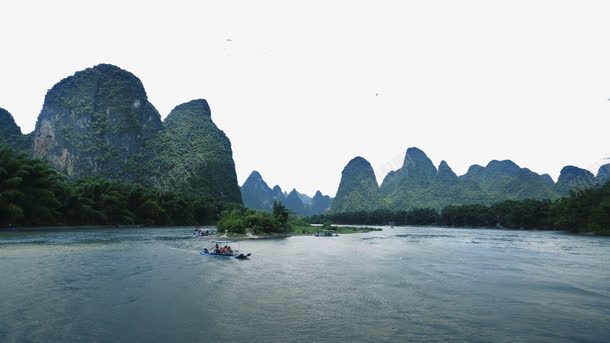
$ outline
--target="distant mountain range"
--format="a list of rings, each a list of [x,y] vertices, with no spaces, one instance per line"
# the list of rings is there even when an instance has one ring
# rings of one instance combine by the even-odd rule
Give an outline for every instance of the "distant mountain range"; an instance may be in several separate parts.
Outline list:
[[[331,212],[348,212],[383,208],[396,210],[422,207],[441,208],[448,205],[471,204],[489,204],[505,200],[542,199],[555,199],[567,195],[573,190],[589,188],[610,181],[610,164],[602,166],[596,176],[586,170],[572,166],[564,166],[556,184],[548,174],[540,175],[509,160],[493,160],[485,166],[472,165],[465,175],[457,176],[446,162],[442,160],[437,169],[422,150],[414,147],[407,149],[403,166],[397,170],[389,172],[379,187],[371,164],[362,157],[353,158],[343,170],[340,184],[331,208]]]
[[[254,209],[266,211],[271,211],[273,206],[274,201],[284,204],[286,208],[295,213],[304,216],[320,214],[327,212],[330,208],[332,200],[329,196],[325,196],[319,191],[316,192],[313,198],[301,193],[294,189],[289,193],[285,193],[278,184],[271,189],[258,171],[253,171],[249,176],[241,187],[241,192],[244,206]]]
[[[230,141],[224,133],[213,123],[209,106],[204,99],[194,100],[178,106],[162,121],[159,113],[149,101],[141,81],[130,72],[109,64],[101,64],[76,73],[58,82],[47,93],[33,133],[24,135],[6,110],[0,109],[0,142],[8,145],[33,157],[46,160],[58,171],[74,179],[86,177],[99,177],[142,184],[163,190],[187,193],[222,202],[242,202],[236,176]]]
[[[46,160],[58,171],[73,179],[97,177],[136,183],[162,190],[186,193],[214,201],[242,203],[247,207],[270,211],[274,201],[282,202],[290,210],[301,215],[379,209],[407,209],[417,207],[440,208],[447,205],[472,204],[489,204],[503,200],[554,199],[568,195],[570,191],[602,185],[610,180],[610,164],[602,166],[596,175],[579,167],[565,166],[556,182],[547,174],[540,175],[509,160],[493,160],[485,166],[472,165],[463,176],[456,175],[444,160],[437,166],[418,148],[407,148],[403,166],[389,173],[379,186],[370,163],[361,157],[354,158],[345,166],[335,200],[317,191],[313,198],[294,190],[286,194],[279,186],[270,188],[255,170],[239,189],[230,140],[212,121],[210,108],[206,100],[197,99],[176,106],[162,122],[159,112],[149,101],[142,82],[131,73],[113,65],[101,64],[78,72],[58,82],[47,93],[33,133],[23,134],[8,111],[0,108],[0,144],[6,144],[33,157]]]

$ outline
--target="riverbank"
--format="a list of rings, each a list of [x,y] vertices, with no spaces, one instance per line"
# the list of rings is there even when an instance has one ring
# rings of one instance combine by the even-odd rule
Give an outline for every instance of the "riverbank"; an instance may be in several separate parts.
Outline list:
[[[294,236],[313,235],[323,228],[319,225],[292,225],[289,231],[280,233],[268,232],[260,232],[252,233],[249,229],[246,234],[241,234],[229,232],[217,232],[206,237],[217,239],[237,239],[241,240],[258,239],[279,239]],[[157,228],[160,227],[150,227],[142,225],[99,225],[97,226],[52,226],[30,227],[6,227],[0,228],[0,232],[42,232],[65,231],[83,231],[106,230],[140,229]],[[382,231],[382,229],[365,226],[332,226],[331,230],[335,230],[339,234],[343,234],[364,233],[374,231]],[[170,226],[162,228],[171,229],[194,229],[196,226]],[[211,231],[216,232],[215,226],[206,226],[203,228],[210,228]]]
[[[343,234],[364,233],[374,231],[382,231],[382,228],[376,228],[365,226],[333,226],[329,229],[334,230],[339,234]],[[322,229],[322,226],[310,225],[309,226],[303,225],[296,225],[291,228],[292,233],[296,235],[309,235],[314,234],[318,232]]]
[[[227,232],[221,235],[212,235],[208,237],[221,239],[225,238],[228,239],[245,240],[268,239],[277,239],[295,236],[307,236],[312,235],[318,232],[323,228],[319,225],[293,225],[288,232],[277,233],[269,232],[261,232],[253,233],[249,230],[244,234],[242,234]],[[340,234],[344,234],[365,233],[375,231],[381,231],[384,229],[365,226],[333,226],[330,228]]]
[[[91,225],[89,226],[85,225],[83,226],[22,226],[4,227],[0,227],[0,232],[27,232],[50,231],[73,231],[92,230],[115,229],[145,228],[147,226],[141,225]],[[181,227],[175,227],[178,228],[185,228],[189,226],[183,226]]]
[[[29,227],[0,227],[0,232],[31,232],[74,231],[103,230],[114,230],[142,228],[158,228],[159,226],[152,227],[141,225],[93,225],[89,226],[51,226]],[[267,239],[284,238],[294,236],[312,235],[320,231],[321,225],[293,225],[289,232],[279,233],[264,232],[255,234],[241,234],[229,233],[221,235],[210,235],[209,237],[219,238],[242,239]],[[605,230],[582,232],[577,232],[565,230],[556,230],[545,228],[510,228],[494,226],[492,227],[485,227],[465,226],[461,227],[428,225],[401,225],[395,227],[408,227],[412,228],[433,227],[452,229],[487,230],[503,230],[526,231],[557,231],[581,235],[610,237],[610,230]],[[374,231],[380,231],[383,229],[373,227],[347,224],[349,226],[334,226],[331,228],[339,234],[343,234],[364,233]],[[195,228],[195,226],[168,226],[162,228],[175,229],[180,229]],[[205,227],[215,227],[210,225]]]

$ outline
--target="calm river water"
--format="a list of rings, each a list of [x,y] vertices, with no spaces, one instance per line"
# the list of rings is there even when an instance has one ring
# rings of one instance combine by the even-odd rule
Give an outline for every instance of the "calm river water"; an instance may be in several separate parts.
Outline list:
[[[191,342],[226,341],[264,342],[389,342],[424,341],[521,342],[543,341],[610,342],[610,239],[554,232],[429,228],[408,227],[329,238],[301,237],[273,240],[243,241],[240,248],[254,255],[247,261],[200,256],[199,252],[206,244],[205,240],[191,238],[191,229],[128,229],[62,232],[0,233],[0,342]]]

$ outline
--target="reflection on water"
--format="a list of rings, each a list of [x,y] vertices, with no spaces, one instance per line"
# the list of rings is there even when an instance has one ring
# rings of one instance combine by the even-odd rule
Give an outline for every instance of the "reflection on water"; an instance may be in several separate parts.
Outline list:
[[[60,232],[0,233],[0,342],[210,341],[216,340],[264,342],[409,341],[478,341],[483,342],[548,341],[608,341],[610,334],[610,239],[553,232],[424,228],[386,228],[382,231],[329,238],[302,237],[241,242],[242,250],[253,253],[252,260],[244,261],[200,256],[199,251],[208,244],[206,240],[192,238],[190,229],[158,228]]]

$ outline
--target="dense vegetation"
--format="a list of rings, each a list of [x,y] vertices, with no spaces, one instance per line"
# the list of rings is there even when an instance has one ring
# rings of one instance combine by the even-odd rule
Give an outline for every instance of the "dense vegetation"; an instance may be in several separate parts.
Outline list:
[[[35,136],[34,156],[48,161],[57,170],[75,179],[86,177],[99,177],[139,183],[149,175],[144,163],[148,142],[162,127],[160,115],[148,100],[143,85],[135,75],[112,65],[101,64],[76,73],[58,82],[47,92],[41,113],[38,118],[34,134]]]
[[[241,194],[238,186],[230,141],[223,131],[218,128],[211,119],[211,113],[207,100],[197,99],[177,106],[173,109],[165,120],[163,129],[157,134],[151,142],[149,164],[149,181],[151,185],[164,190],[191,194],[197,196],[211,196],[225,201],[236,202],[241,202]]]
[[[239,203],[221,203],[211,199],[190,194],[164,191],[123,182],[92,178],[70,180],[55,171],[44,161],[29,158],[5,145],[0,145],[0,226],[21,225],[29,226],[42,225],[180,225],[201,224],[217,222],[219,229],[242,234],[246,228],[252,228],[256,232],[289,232],[292,225],[304,225],[297,218],[290,219],[288,209],[278,201],[274,203],[272,213],[244,209]],[[529,199],[519,201],[509,200],[490,205],[471,205],[445,206],[441,211],[431,208],[418,208],[395,211],[384,209],[326,214],[309,217],[310,222],[330,222],[342,224],[361,224],[430,225],[519,228],[530,229],[559,229],[582,232],[610,233],[610,182],[604,186],[571,193],[569,197],[553,201]]]
[[[251,229],[253,233],[280,232],[287,232],[290,227],[288,223],[289,219],[289,213],[285,206],[278,202],[274,202],[272,213],[262,211],[258,211],[246,208],[235,208],[230,210],[226,210],[221,213],[217,224],[218,230],[225,230],[232,233],[244,234],[247,229]]]
[[[306,218],[289,211],[285,205],[275,200],[271,214],[269,211],[258,211],[246,208],[235,208],[230,210],[226,210],[221,213],[217,225],[219,230],[229,234],[235,234],[240,235],[245,234],[247,229],[253,234],[313,234],[323,229],[331,229],[339,233],[350,233],[374,231],[378,229],[367,227],[351,227],[331,226],[331,222],[326,222],[321,226],[312,226]]]
[[[31,159],[18,153],[6,146],[0,145],[0,226],[75,225],[179,225],[212,223],[223,209],[240,206],[239,204],[219,203],[209,199],[180,193],[160,191],[134,184],[95,178],[87,178],[76,181],[70,180],[55,171],[44,161]]]
[[[408,148],[402,167],[388,173],[378,189],[372,168],[366,160],[359,158],[350,161],[343,171],[340,186],[330,211],[338,213],[361,211],[372,211],[376,209],[389,209],[395,211],[411,209],[418,207],[434,208],[440,211],[443,207],[451,205],[482,204],[491,205],[505,200],[546,199],[554,200],[561,197],[555,188],[568,189],[575,187],[575,183],[563,176],[557,186],[549,175],[540,175],[526,168],[522,168],[510,160],[494,160],[485,166],[473,165],[465,175],[457,176],[445,161],[441,162],[437,168],[422,150],[415,148]],[[567,169],[561,173],[566,173],[571,169]]]
[[[441,211],[431,208],[419,208],[397,211],[380,209],[372,211],[360,211],[341,213],[333,213],[309,217],[310,222],[321,222],[330,221],[334,223],[347,224],[385,225],[391,223],[398,225],[437,225],[461,227],[498,227],[528,229],[554,229],[567,230],[575,232],[594,232],[602,234],[610,234],[610,182],[603,187],[593,188],[577,192],[572,192],[570,196],[555,201],[528,199],[520,201],[509,200],[490,205],[472,205],[446,206]]]
[[[19,126],[15,123],[14,119],[10,113],[4,109],[0,107],[0,144],[5,144],[18,151],[26,153],[32,153],[33,138],[32,134],[23,135]]]
[[[241,202],[241,196],[236,177],[230,142],[226,135],[213,123],[207,101],[199,99],[175,107],[163,123],[159,113],[148,100],[146,92],[141,82],[134,74],[112,65],[101,64],[76,73],[60,81],[48,91],[33,134],[23,136],[8,112],[0,110],[0,132],[6,134],[0,141],[16,149],[47,161],[56,170],[74,180],[90,177],[96,177],[134,183],[168,192],[186,194],[190,197],[210,198],[220,202]]]
[[[368,161],[361,157],[356,157],[350,161],[343,170],[339,187],[335,199],[333,200],[331,210],[338,213],[359,210],[367,211],[379,207],[379,189],[373,168]]]

